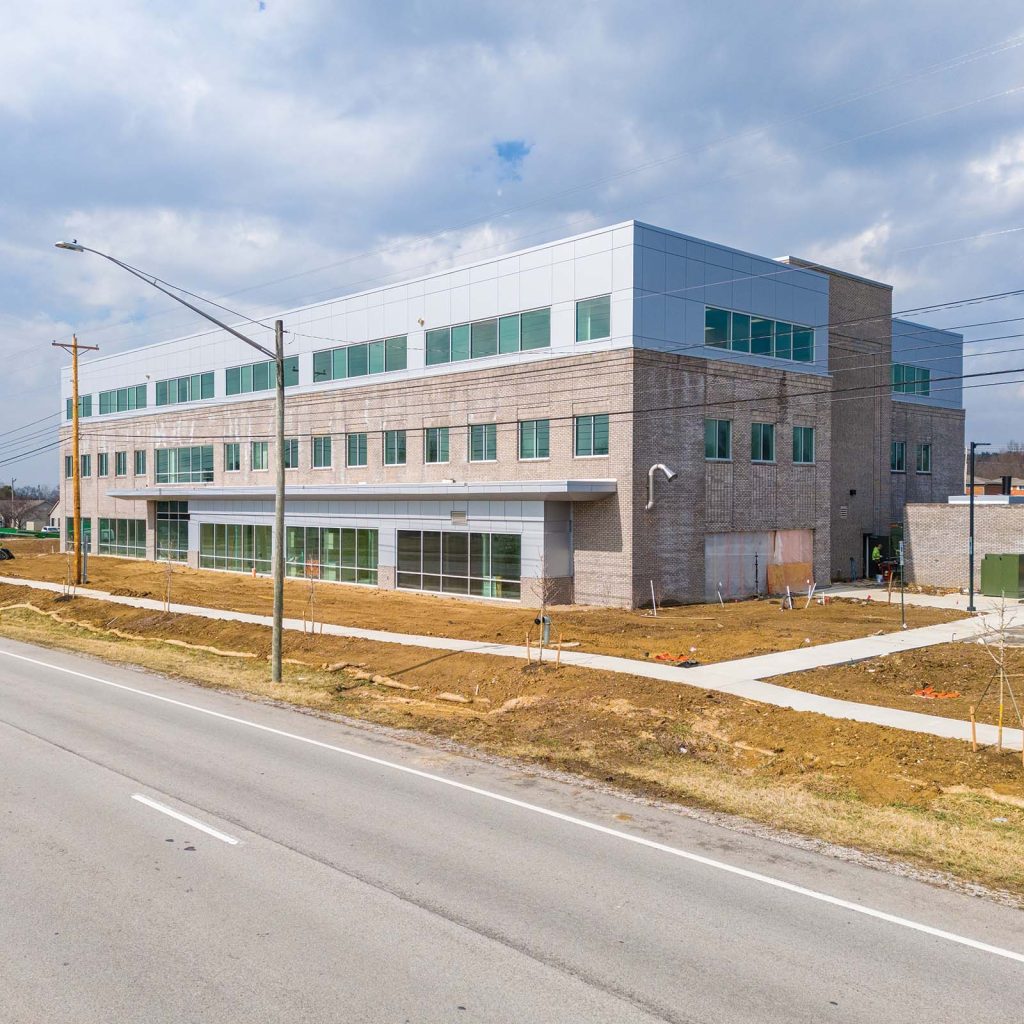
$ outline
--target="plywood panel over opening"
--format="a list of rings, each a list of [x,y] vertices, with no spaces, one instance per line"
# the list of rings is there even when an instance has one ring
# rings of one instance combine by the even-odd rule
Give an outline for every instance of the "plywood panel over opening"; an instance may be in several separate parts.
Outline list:
[[[752,596],[758,593],[782,593],[787,584],[794,590],[806,590],[807,580],[813,578],[813,530],[778,530],[705,535],[706,600],[716,601],[720,592],[723,599],[734,599]]]

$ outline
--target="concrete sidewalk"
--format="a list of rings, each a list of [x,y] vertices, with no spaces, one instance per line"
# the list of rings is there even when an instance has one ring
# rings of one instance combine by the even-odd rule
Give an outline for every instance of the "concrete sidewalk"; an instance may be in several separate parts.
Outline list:
[[[970,722],[842,700],[791,689],[762,681],[756,674],[778,674],[873,657],[949,641],[954,635],[960,638],[982,632],[990,615],[968,620],[763,656],[689,669],[619,657],[576,651],[562,651],[562,662],[586,668],[663,680],[786,708],[948,738],[970,741]],[[327,635],[464,653],[471,653],[525,660],[525,647],[444,637],[421,636],[324,623],[322,631]],[[270,626],[272,617],[232,611],[171,603],[170,613]],[[163,601],[119,595],[78,587],[76,596],[160,612],[166,610]],[[0,576],[0,582],[58,594],[65,590],[62,584]],[[1022,730],[1003,729],[1003,746],[1020,750],[1024,741]],[[977,738],[982,744],[994,744],[998,735],[995,726],[977,725]],[[284,619],[284,629],[302,632],[302,620]]]
[[[900,600],[899,590],[894,590],[891,594],[884,586],[873,586],[834,584],[828,588],[821,588],[815,592],[837,598],[877,602],[899,606]],[[966,611],[969,599],[967,594],[958,593],[942,595],[914,594],[907,592],[903,598],[907,606],[946,608]],[[974,597],[975,608],[980,614],[998,610],[1002,602],[1001,598],[989,597],[976,593]],[[1024,604],[1014,599],[1006,599],[1007,613],[1024,611]]]

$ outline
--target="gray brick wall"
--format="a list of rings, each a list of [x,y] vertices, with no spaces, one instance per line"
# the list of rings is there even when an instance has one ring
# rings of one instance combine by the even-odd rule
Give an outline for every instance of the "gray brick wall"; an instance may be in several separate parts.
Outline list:
[[[633,603],[649,602],[652,579],[660,599],[699,601],[705,598],[705,533],[754,532],[782,529],[814,529],[815,576],[821,582],[827,581],[829,561],[829,481],[831,449],[828,378],[804,373],[711,363],[689,357],[641,351],[635,352],[635,390],[638,409],[634,422],[635,445],[633,524],[634,545]],[[728,419],[733,423],[732,462],[707,462],[704,453],[704,418]],[[773,423],[776,427],[776,462],[767,466],[751,463],[751,423]],[[792,429],[795,425],[816,427],[816,464],[792,464]],[[654,509],[646,511],[649,466],[661,461],[680,474],[671,484],[656,476]]]
[[[964,492],[964,412],[903,403],[896,399],[893,404],[892,439],[906,441],[906,473],[891,473],[891,518],[895,523],[904,521],[904,504],[915,503],[944,502],[950,495]],[[916,472],[916,447],[929,442],[932,446],[932,470],[929,475]]]

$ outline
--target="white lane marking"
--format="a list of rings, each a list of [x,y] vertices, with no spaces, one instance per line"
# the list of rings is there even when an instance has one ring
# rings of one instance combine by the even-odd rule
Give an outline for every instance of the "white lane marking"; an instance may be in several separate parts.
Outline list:
[[[348,757],[443,785],[644,847],[846,910],[1024,964],[1024,953],[992,945],[769,876],[615,829],[461,782],[321,741],[140,689],[68,668],[0,649],[2,655],[223,720],[341,754]]]
[[[212,836],[230,845],[238,845],[240,841],[236,838],[226,834],[196,819],[181,813],[169,807],[140,794],[133,794],[132,799],[163,813],[207,834]]]

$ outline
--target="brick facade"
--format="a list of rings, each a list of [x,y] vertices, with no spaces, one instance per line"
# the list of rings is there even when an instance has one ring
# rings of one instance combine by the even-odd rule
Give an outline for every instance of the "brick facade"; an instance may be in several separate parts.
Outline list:
[[[906,441],[906,472],[891,474],[891,518],[893,522],[904,522],[904,505],[945,501],[950,495],[964,493],[964,411],[913,405],[894,399],[893,406],[892,439]],[[916,448],[922,444],[932,444],[931,473],[916,472]]]
[[[705,593],[705,538],[706,534],[805,529],[814,530],[814,570],[817,581],[827,582],[829,561],[829,479],[831,452],[828,378],[804,373],[711,365],[697,359],[640,351],[635,353],[635,457],[633,471],[633,603],[648,603],[652,581],[661,600],[702,600]],[[729,462],[707,462],[704,457],[704,418],[731,420],[733,456]],[[756,465],[751,459],[751,423],[775,424],[776,462]],[[815,429],[816,463],[796,466],[792,460],[792,427],[811,426]],[[648,469],[659,461],[680,474],[671,484],[658,474],[655,481],[655,506],[647,511]]]
[[[906,549],[908,580],[917,584],[966,589],[968,585],[968,550],[969,508],[966,504],[908,504],[905,509],[904,534]],[[979,504],[975,505],[975,586],[980,587],[980,563],[985,554],[1003,554],[1024,553],[1024,505]]]

